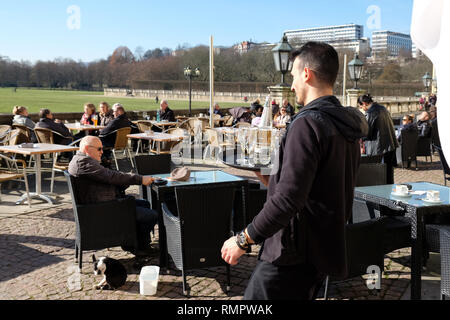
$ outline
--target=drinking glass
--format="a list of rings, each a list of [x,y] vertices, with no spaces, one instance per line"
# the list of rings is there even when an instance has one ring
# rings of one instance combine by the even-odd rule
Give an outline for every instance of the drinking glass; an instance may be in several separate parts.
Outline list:
[[[248,132],[248,144],[246,144],[246,149],[249,159],[250,164],[256,164],[255,161],[255,151],[257,144],[258,133],[258,129],[256,128],[250,128]]]
[[[146,120],[147,120],[147,116],[148,116],[147,112],[143,112],[143,119]]]
[[[92,118],[94,126],[97,126],[98,124],[98,116],[97,115],[93,115]]]
[[[238,140],[240,144],[241,150],[241,159],[237,162],[245,165],[247,164],[247,160],[245,158],[245,152],[248,148],[248,136],[249,128],[243,127],[238,129]]]

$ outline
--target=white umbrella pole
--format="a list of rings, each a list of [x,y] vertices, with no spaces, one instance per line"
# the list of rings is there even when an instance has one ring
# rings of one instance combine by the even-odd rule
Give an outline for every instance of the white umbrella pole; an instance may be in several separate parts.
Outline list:
[[[211,34],[210,41],[210,127],[214,129],[214,125],[213,116],[214,115],[213,111],[214,105],[213,107],[214,101],[214,52],[213,41],[213,37]]]

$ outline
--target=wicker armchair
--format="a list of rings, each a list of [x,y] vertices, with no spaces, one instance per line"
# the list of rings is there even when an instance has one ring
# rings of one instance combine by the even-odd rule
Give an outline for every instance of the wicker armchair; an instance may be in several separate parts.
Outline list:
[[[162,203],[163,219],[167,234],[167,243],[168,253],[172,258],[176,268],[182,271],[183,285],[183,294],[188,295],[186,276],[186,270],[221,266],[225,266],[227,270],[227,292],[230,288],[230,266],[222,260],[220,253],[223,244],[231,235],[231,217],[233,206],[234,192],[233,188],[220,186],[212,187],[205,187],[176,188],[175,191],[178,210],[178,215],[170,211],[166,203]]]
[[[1,192],[1,183],[8,181],[13,181],[22,179],[25,185],[28,203],[28,205],[31,209],[31,199],[29,193],[29,188],[26,170],[26,162],[22,160],[10,158],[4,155],[0,154],[0,160],[4,162],[6,166],[4,167],[0,167],[0,194]],[[20,163],[22,166],[21,170],[18,165]],[[1,203],[1,197],[0,200]]]
[[[117,171],[119,168],[116,155],[116,151],[124,151],[130,161],[133,168],[135,167],[128,144],[128,139],[127,135],[129,135],[131,131],[131,127],[125,127],[112,132],[106,135],[99,137],[106,137],[111,135],[115,135],[115,143],[114,147],[110,148],[104,148],[104,150],[111,150],[113,155]]]
[[[418,131],[401,131],[401,141],[400,146],[397,150],[397,160],[400,165],[404,168],[404,162],[410,162],[415,161],[415,167],[417,170],[417,151]]]
[[[171,158],[171,154],[162,154],[158,155],[147,155],[135,156],[134,160],[135,162],[137,174],[142,175],[149,175],[170,173],[172,165]],[[147,186],[140,186],[140,199],[148,199],[149,202],[152,202],[151,195],[147,195]]]
[[[234,145],[228,142],[222,141],[220,141],[218,132],[216,130],[210,129],[206,129],[206,134],[208,138],[208,144],[205,149],[204,152],[203,157],[204,161],[209,151],[210,157],[212,157],[213,150],[215,150],[215,157],[217,161],[219,161],[218,157],[221,152],[223,152],[223,149],[230,148],[234,147]]]
[[[446,160],[443,152],[441,147],[437,146],[438,145],[433,145],[434,148],[438,151],[442,168],[444,175],[444,184],[447,185],[447,181],[449,181],[450,179],[450,168]]]
[[[430,157],[430,162],[432,162],[432,155],[431,138],[421,137],[419,136],[417,143],[417,156],[426,157],[426,161],[428,161],[428,157]]]
[[[11,130],[11,126],[7,125],[0,125],[0,145],[6,145],[6,143],[9,139],[9,135]]]
[[[426,237],[428,249],[432,252],[440,253],[441,263],[441,299],[445,300],[446,297],[450,297],[450,225],[426,225]]]
[[[136,217],[136,206],[135,199],[131,197],[105,202],[83,205],[78,196],[78,190],[85,187],[90,181],[82,178],[75,178],[66,171],[64,173],[66,177],[71,196],[76,227],[75,252],[75,261],[78,262],[81,271],[82,265],[82,254],[84,250],[98,250],[118,246],[137,248]]]

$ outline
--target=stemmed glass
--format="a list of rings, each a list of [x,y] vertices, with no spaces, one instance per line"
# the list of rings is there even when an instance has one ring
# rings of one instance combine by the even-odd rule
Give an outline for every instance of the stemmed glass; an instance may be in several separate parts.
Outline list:
[[[250,130],[249,128],[248,139],[248,144],[246,145],[247,149],[246,150],[249,157],[250,164],[254,165],[255,164],[255,150],[257,146],[258,133],[258,129],[256,128],[251,128]]]
[[[247,149],[248,151],[248,145],[249,141],[248,140],[249,132],[249,128],[243,127],[241,128],[239,128],[237,136],[238,140],[240,144],[241,150],[241,159],[237,161],[239,163],[243,165],[249,164],[245,157],[245,153]]]

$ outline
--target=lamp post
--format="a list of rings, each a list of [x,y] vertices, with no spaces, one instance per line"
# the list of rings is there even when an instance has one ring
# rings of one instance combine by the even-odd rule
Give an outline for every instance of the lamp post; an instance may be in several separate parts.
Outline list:
[[[189,65],[188,67],[184,68],[184,73],[185,77],[189,80],[189,116],[191,116],[191,104],[192,86],[192,78],[195,78],[200,76],[200,72],[199,68],[195,68],[193,71]]]
[[[358,89],[358,81],[361,79],[363,66],[364,64],[359,58],[357,52],[354,59],[348,64],[349,74],[350,72],[350,79],[355,82],[354,83],[354,88],[352,89]]]
[[[285,87],[290,87],[285,82],[285,74],[291,70],[293,64],[289,56],[292,50],[292,48],[287,39],[287,35],[284,35],[280,43],[279,43],[272,49],[275,65],[276,70],[282,73],[282,77],[281,84],[278,86]]]
[[[426,89],[426,92],[429,93],[429,89],[432,83],[432,78],[430,74],[428,73],[430,72],[426,72],[426,73],[422,78],[423,84]]]

